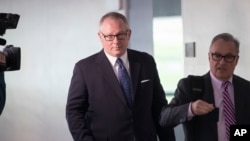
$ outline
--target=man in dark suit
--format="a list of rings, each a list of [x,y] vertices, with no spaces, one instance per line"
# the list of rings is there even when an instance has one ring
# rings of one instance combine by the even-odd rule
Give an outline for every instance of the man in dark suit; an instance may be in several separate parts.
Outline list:
[[[250,113],[248,107],[250,107],[250,82],[238,76],[234,75],[234,70],[237,64],[239,57],[239,41],[230,34],[228,33],[221,33],[214,37],[211,43],[208,55],[210,66],[210,71],[206,74],[202,76],[196,76],[184,78],[179,81],[174,97],[167,107],[163,108],[160,120],[160,124],[163,126],[175,126],[183,122],[183,127],[186,141],[229,141],[227,134],[230,134],[226,131],[228,130],[227,125],[238,124],[250,124]],[[229,96],[229,102],[231,102],[231,108],[225,103],[227,103],[224,97],[224,94]],[[225,113],[223,113],[229,109],[231,109],[230,116]],[[224,83],[224,82],[229,83],[226,89]],[[228,123],[231,119],[233,123]]]
[[[163,128],[159,126],[159,117],[162,107],[167,104],[164,91],[161,85],[154,59],[149,54],[133,50],[128,48],[128,45],[131,33],[126,17],[119,13],[115,12],[111,12],[104,15],[100,20],[99,31],[98,35],[102,44],[103,48],[101,51],[76,63],[73,74],[69,90],[66,108],[66,116],[69,128],[70,131],[75,141],[157,141],[157,137],[162,141],[174,141],[175,139],[173,128]],[[123,83],[119,76],[119,63],[115,61],[119,58],[130,77],[127,85],[131,91],[127,99],[125,95],[125,88],[121,86]]]

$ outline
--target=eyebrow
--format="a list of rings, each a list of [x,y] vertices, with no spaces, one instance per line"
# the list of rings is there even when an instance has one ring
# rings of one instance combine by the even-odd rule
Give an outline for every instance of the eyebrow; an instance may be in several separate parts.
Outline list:
[[[104,34],[104,33],[100,31],[102,34],[106,36],[113,35],[125,34],[129,31],[127,30],[123,31],[121,31],[116,34],[110,34],[112,33]]]
[[[237,54],[233,53],[230,53],[232,52],[224,54],[223,54],[219,52],[214,52],[210,51],[210,53],[222,55],[222,56],[229,55],[234,55],[234,56],[239,54],[235,53]]]

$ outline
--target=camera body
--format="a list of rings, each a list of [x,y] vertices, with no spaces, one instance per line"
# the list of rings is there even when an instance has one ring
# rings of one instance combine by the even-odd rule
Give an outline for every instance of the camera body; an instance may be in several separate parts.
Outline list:
[[[21,50],[19,47],[15,47],[12,45],[8,45],[2,50],[4,51],[0,51],[0,115],[1,115],[5,105],[6,95],[6,87],[4,77],[4,71],[8,71],[19,70],[20,68],[20,64]],[[3,36],[5,33],[6,29],[14,29],[17,27],[18,21],[20,16],[16,14],[4,13],[0,13],[0,36]],[[2,38],[0,38],[0,45],[4,45],[3,46],[6,44],[6,40]]]
[[[11,71],[18,70],[20,69],[21,59],[21,50],[19,47],[15,47],[12,45],[8,45],[2,50],[4,51],[0,51],[0,71]],[[20,17],[18,14],[4,13],[0,13],[0,34],[2,37],[5,33],[6,29],[14,29],[16,28]],[[4,45],[6,44],[6,40],[2,38],[0,38],[0,45]]]

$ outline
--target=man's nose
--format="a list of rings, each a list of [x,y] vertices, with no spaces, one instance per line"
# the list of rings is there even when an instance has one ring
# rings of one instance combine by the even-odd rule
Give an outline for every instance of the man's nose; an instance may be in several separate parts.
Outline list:
[[[222,57],[220,61],[218,62],[221,63],[226,63],[225,58],[226,57]]]
[[[115,43],[120,41],[118,39],[116,35],[113,40],[114,43],[115,41]]]

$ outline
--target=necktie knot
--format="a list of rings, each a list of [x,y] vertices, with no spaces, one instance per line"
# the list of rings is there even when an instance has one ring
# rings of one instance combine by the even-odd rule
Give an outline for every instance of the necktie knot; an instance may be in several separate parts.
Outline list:
[[[222,88],[223,86],[225,92],[226,91],[228,91],[228,87],[230,83],[230,81],[225,81],[222,83]],[[228,93],[229,92],[227,92],[227,93]]]
[[[120,69],[124,69],[124,66],[122,61],[121,58],[117,58],[116,62],[119,66],[120,67],[122,68]]]
[[[224,81],[222,84],[223,87],[226,88],[229,86],[230,82],[231,81]]]

